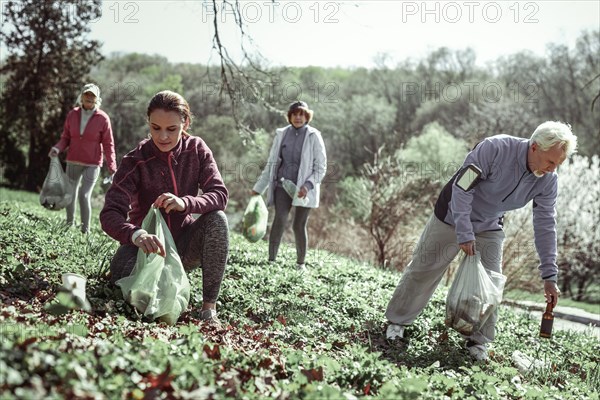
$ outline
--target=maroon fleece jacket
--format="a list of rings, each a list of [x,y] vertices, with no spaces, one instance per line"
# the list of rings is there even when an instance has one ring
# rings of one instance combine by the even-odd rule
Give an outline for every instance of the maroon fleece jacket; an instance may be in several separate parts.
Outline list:
[[[201,138],[187,135],[183,135],[176,147],[169,152],[161,152],[150,139],[146,139],[124,157],[114,177],[113,183],[105,196],[105,203],[100,215],[100,221],[104,231],[122,244],[132,244],[131,239],[134,232],[141,228],[141,223],[151,206],[160,194],[169,192],[183,199],[186,207],[184,212],[172,211],[168,214],[161,210],[175,241],[179,236],[182,229],[194,221],[192,214],[202,214],[217,210],[224,210],[228,200],[228,191],[225,186],[211,151]],[[199,196],[199,188],[203,192]]]

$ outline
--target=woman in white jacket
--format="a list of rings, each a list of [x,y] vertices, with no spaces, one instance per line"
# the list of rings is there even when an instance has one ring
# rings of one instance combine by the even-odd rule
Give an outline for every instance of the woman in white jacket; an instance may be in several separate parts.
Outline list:
[[[296,207],[293,225],[297,254],[297,268],[304,271],[308,239],[307,234],[307,226],[310,209],[319,207],[320,185],[326,171],[327,162],[325,146],[320,131],[309,125],[314,113],[304,101],[296,101],[289,106],[287,118],[290,125],[276,130],[276,135],[271,148],[268,161],[252,191],[254,195],[263,193],[268,187],[267,204],[275,207],[275,214],[270,233],[269,242],[269,261],[275,261],[291,207]],[[283,187],[284,180],[292,181],[298,189],[296,195],[292,198]]]

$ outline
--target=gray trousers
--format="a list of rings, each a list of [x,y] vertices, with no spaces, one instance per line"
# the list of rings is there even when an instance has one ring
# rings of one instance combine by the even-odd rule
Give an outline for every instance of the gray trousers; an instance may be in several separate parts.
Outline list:
[[[413,258],[404,271],[389,303],[385,314],[387,319],[392,323],[400,325],[410,325],[426,306],[446,271],[449,265],[460,251],[457,241],[454,227],[442,222],[433,214],[428,221],[413,253]],[[476,249],[481,255],[481,262],[486,269],[501,273],[502,259],[502,249],[505,236],[503,230],[482,232],[476,234]],[[474,333],[469,339],[480,344],[491,342],[495,336],[495,328],[497,320],[497,309],[478,332]]]
[[[282,187],[276,187],[274,195],[275,214],[270,233],[269,240],[269,260],[273,261],[276,259],[283,234],[287,224],[288,216],[292,206],[292,199]],[[293,224],[293,229],[295,240],[297,255],[297,264],[304,264],[308,243],[307,226],[310,208],[296,206]]]
[[[81,228],[82,232],[88,232],[91,219],[91,197],[93,188],[99,176],[100,170],[100,166],[86,166],[69,163],[67,163],[66,172],[73,186],[72,201],[66,208],[67,220],[68,225],[74,224],[74,217],[76,206],[76,199],[78,199],[80,208],[81,220]]]
[[[177,250],[185,270],[188,271],[199,267],[202,268],[203,301],[207,303],[215,303],[218,298],[228,256],[229,244],[228,222],[225,213],[221,211],[214,211],[197,217],[195,222],[185,228],[176,242]],[[120,246],[111,261],[110,267],[111,273],[111,282],[113,283],[122,278],[130,275],[135,265],[139,248],[132,244]]]

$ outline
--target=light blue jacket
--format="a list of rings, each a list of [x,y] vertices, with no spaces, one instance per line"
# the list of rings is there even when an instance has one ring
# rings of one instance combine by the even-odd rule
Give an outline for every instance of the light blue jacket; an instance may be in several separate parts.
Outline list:
[[[503,214],[507,211],[523,207],[533,199],[533,221],[535,245],[540,259],[539,269],[542,279],[556,281],[558,270],[556,262],[557,254],[556,212],[555,208],[558,191],[557,173],[548,173],[538,178],[527,167],[527,158],[530,140],[504,135],[496,135],[481,141],[466,157],[462,168],[472,163],[482,171],[480,182],[473,188],[466,192],[455,184],[456,174],[445,186],[436,205],[435,213],[438,218],[455,227],[458,244],[475,240],[475,233],[502,229]]]
[[[309,181],[314,187],[307,192],[308,204],[302,204],[299,199],[294,198],[292,205],[310,208],[316,208],[319,206],[320,192],[320,185],[326,173],[327,161],[326,152],[323,140],[320,131],[307,124],[307,130],[304,141],[298,175],[297,186],[300,187]],[[263,194],[268,187],[267,200],[267,205],[271,206],[274,205],[274,192],[277,185],[277,171],[281,162],[280,153],[280,149],[283,137],[286,131],[293,126],[289,125],[283,128],[277,129],[267,162],[258,180],[254,186],[253,190],[258,193]]]

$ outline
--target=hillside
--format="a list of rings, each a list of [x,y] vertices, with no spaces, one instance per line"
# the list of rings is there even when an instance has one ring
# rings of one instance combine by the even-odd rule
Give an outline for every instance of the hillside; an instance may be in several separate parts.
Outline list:
[[[382,315],[400,274],[384,271],[313,248],[309,253],[310,272],[302,274],[293,268],[295,251],[286,245],[279,264],[268,264],[266,243],[250,244],[235,232],[231,232],[231,250],[219,304],[221,328],[201,323],[193,310],[201,304],[201,272],[190,273],[192,288],[191,306],[174,327],[141,320],[121,298],[120,290],[110,286],[104,277],[117,244],[101,232],[96,220],[89,236],[83,236],[78,230],[63,228],[64,212],[50,212],[39,206],[35,194],[0,189],[0,333],[0,398],[119,398],[218,399],[222,398],[347,399],[364,396],[388,399],[462,399],[466,398],[489,399],[597,399],[600,382],[600,345],[597,338],[558,330],[551,340],[538,339],[539,322],[502,307],[497,332],[489,363],[474,363],[463,349],[461,335],[443,326],[446,288],[440,287],[421,317],[408,330],[408,338],[402,343],[389,344],[384,337],[385,319]],[[87,295],[92,307],[92,312],[73,311],[57,316],[44,309],[54,301],[63,272],[81,273],[88,278]],[[515,349],[547,363],[543,369],[520,373],[510,357]]]

